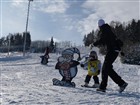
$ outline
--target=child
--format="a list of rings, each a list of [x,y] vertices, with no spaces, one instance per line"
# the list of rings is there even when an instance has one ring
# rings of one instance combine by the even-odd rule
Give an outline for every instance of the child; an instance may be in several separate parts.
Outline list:
[[[81,67],[85,67],[87,64],[88,73],[85,79],[85,84],[81,86],[87,87],[90,85],[88,85],[91,78],[93,76],[94,81],[94,85],[91,87],[96,88],[100,87],[99,86],[99,80],[98,76],[100,73],[101,67],[101,63],[98,59],[97,54],[95,51],[91,51],[88,59],[86,63],[85,64],[81,64]]]

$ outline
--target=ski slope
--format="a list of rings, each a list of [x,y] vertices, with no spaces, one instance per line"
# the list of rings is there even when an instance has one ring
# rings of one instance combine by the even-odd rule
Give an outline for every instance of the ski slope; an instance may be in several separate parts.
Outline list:
[[[87,71],[82,69],[79,65],[78,68],[78,73],[76,77],[72,81],[76,83],[76,88],[61,87],[57,86],[53,86],[52,81],[53,77],[54,78],[62,79],[58,71],[54,68],[57,61],[57,57],[60,56],[55,54],[50,54],[50,57],[49,62],[47,66],[39,64],[41,60],[39,56],[43,54],[31,54],[23,58],[22,55],[16,56],[7,57],[1,54],[0,55],[0,72],[1,70],[0,81],[1,88],[0,101],[1,105],[139,105],[140,101],[140,66],[136,65],[129,65],[120,63],[119,58],[115,61],[114,66],[115,71],[127,82],[128,82],[128,86],[124,92],[122,93],[118,93],[118,87],[109,77],[107,90],[106,93],[100,93],[96,92],[96,89],[88,88],[84,88],[80,86],[84,83],[85,76],[87,75]],[[103,56],[99,56],[99,58],[102,62],[103,64]],[[93,80],[91,78],[90,84],[92,85],[93,84]],[[101,75],[99,75],[99,78],[101,78]]]

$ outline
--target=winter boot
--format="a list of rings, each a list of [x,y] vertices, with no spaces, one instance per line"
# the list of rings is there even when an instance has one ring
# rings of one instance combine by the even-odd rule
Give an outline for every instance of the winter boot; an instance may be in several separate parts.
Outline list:
[[[124,83],[121,87],[120,85],[119,93],[122,93],[125,89],[127,87],[128,83]]]
[[[80,86],[84,87],[88,87],[88,83],[85,82],[85,84]]]

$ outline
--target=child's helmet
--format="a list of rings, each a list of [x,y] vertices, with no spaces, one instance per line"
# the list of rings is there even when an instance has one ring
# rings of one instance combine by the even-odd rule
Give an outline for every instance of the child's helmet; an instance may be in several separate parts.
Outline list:
[[[95,58],[93,59],[98,59],[97,53],[95,51],[91,51],[89,56]]]

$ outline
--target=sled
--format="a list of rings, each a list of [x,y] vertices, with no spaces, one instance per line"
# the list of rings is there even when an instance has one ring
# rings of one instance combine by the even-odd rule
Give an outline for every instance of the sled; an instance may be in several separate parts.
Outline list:
[[[90,88],[95,88],[95,87],[88,85],[89,86],[81,85],[81,87]]]

